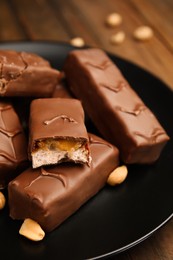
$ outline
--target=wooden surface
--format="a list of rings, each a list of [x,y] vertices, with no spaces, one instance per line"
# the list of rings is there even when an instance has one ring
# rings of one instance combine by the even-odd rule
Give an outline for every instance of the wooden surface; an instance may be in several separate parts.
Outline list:
[[[44,40],[69,42],[71,38],[78,36],[82,37],[87,45],[100,47],[110,52],[132,61],[153,73],[167,84],[169,88],[173,89],[173,0],[75,0],[16,0],[0,0],[0,41],[40,40]],[[169,260],[173,260],[173,218],[158,231],[149,238],[140,244],[121,254],[120,254],[109,259],[127,260]],[[149,25],[154,31],[154,37],[146,42],[139,42],[133,39],[133,31],[140,25]],[[112,12],[117,12],[123,16],[123,23],[116,28],[108,28],[105,24],[105,17]],[[110,36],[121,30],[125,31],[126,36],[125,41],[120,45],[111,45],[109,40]]]

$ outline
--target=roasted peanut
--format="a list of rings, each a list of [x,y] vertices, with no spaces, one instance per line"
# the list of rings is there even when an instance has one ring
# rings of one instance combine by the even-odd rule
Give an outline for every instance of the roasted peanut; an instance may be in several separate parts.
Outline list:
[[[153,31],[150,27],[146,26],[141,26],[139,27],[135,30],[133,34],[135,39],[140,40],[138,41],[143,41],[151,39],[153,35]]]
[[[122,16],[120,14],[116,13],[112,13],[108,15],[105,22],[106,22],[106,25],[110,27],[115,27],[121,24],[122,22]]]
[[[45,233],[37,222],[31,219],[27,218],[28,219],[25,219],[19,231],[19,234],[24,236],[29,239],[33,241],[39,241],[43,239],[45,235]]]
[[[112,186],[114,186],[120,184],[126,179],[128,172],[127,168],[124,164],[123,166],[117,167],[109,176],[107,180],[107,183]]]
[[[121,31],[117,32],[117,33],[112,35],[110,38],[110,40],[111,44],[116,45],[118,45],[122,43],[125,39],[125,33],[122,31]]]
[[[6,201],[4,194],[1,192],[0,193],[0,210],[4,208]]]
[[[70,40],[70,44],[76,47],[83,47],[85,44],[84,40],[82,40],[84,39],[80,37],[76,37]]]

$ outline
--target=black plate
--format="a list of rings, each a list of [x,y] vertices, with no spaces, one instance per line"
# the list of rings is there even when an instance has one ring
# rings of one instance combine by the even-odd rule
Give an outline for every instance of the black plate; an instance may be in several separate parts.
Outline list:
[[[107,186],[103,189],[93,198],[58,228],[47,235],[43,241],[36,243],[28,240],[18,234],[19,228],[22,222],[10,219],[8,215],[8,206],[0,213],[0,257],[3,259],[47,259],[85,259],[92,258],[97,259],[118,253],[124,251],[142,241],[154,232],[171,218],[173,214],[173,175],[172,171],[173,167],[173,93],[158,79],[147,72],[131,63],[117,57],[110,55],[113,61],[117,64],[124,74],[127,79],[146,104],[155,114],[171,138],[170,142],[166,146],[159,160],[151,166],[137,166],[133,165],[129,167],[129,173],[128,177],[124,183],[116,188],[112,188]],[[49,60],[54,68],[61,69],[68,52],[74,48],[64,43],[34,42],[22,42],[20,43],[5,43],[0,45],[0,49],[14,49],[22,52],[22,50],[36,53]]]

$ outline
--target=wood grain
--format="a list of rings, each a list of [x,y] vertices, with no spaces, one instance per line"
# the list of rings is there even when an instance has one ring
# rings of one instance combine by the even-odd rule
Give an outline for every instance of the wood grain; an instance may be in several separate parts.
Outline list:
[[[135,9],[138,11],[141,16],[151,24],[152,28],[154,28],[156,32],[158,37],[165,47],[169,49],[172,54],[173,52],[173,40],[172,42],[173,36],[173,32],[172,28],[173,22],[173,17],[172,13],[173,7],[173,1],[169,0],[160,1],[154,0],[147,1],[145,0],[139,0],[141,1],[135,0],[131,0]]]
[[[139,42],[133,39],[133,34],[134,30],[140,25],[146,24],[152,27],[149,22],[144,19],[134,7],[129,0],[119,1],[103,1],[99,0],[91,1],[80,1],[80,6],[76,0],[71,0],[71,2],[80,14],[81,18],[81,23],[85,26],[86,30],[90,32],[96,40],[97,44],[106,50],[119,56],[134,62],[153,73],[163,80],[173,89],[172,57],[172,53],[165,47],[159,37],[157,37],[157,31],[151,40],[147,42]],[[105,19],[107,15],[113,11],[117,12],[121,14],[123,18],[123,24],[117,28],[113,29],[107,28],[105,25]],[[126,39],[122,45],[118,46],[114,46],[110,44],[110,36],[118,31],[123,30],[126,34]],[[93,15],[93,13],[97,13],[97,15]],[[78,35],[83,37],[83,35]],[[85,43],[89,44],[88,42]]]
[[[0,41],[17,40],[23,40],[27,39],[25,32],[23,31],[16,18],[15,14],[14,14],[10,4],[5,0],[1,0],[0,3]]]
[[[59,19],[58,20],[54,11],[46,0],[35,1],[31,0],[32,1],[25,0],[27,1],[17,0],[11,0],[11,4],[13,7],[13,9],[17,16],[22,27],[28,36],[29,39],[34,40],[50,40],[55,41],[53,40],[60,41],[63,39],[65,41],[69,40],[68,39],[68,35],[64,27]]]

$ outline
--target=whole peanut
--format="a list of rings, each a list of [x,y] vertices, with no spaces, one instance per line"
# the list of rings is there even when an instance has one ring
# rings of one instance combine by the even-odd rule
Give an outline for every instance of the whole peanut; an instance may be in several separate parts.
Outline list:
[[[85,44],[84,39],[80,37],[76,37],[70,40],[70,44],[76,47],[83,47]]]
[[[29,239],[33,241],[39,241],[43,239],[45,235],[45,233],[37,222],[31,219],[27,218],[28,219],[25,219],[19,231],[19,234],[24,236]]]
[[[137,28],[134,32],[134,34],[133,34],[135,39],[141,41],[145,41],[151,39],[153,35],[153,31],[150,27],[146,26],[141,26]]]
[[[115,13],[115,12],[110,14],[106,17],[106,21],[105,21],[107,26],[111,27],[115,27],[121,24],[122,22],[122,17],[119,13]]]
[[[127,168],[124,164],[123,166],[117,167],[109,176],[107,180],[107,183],[112,186],[114,186],[120,184],[126,179],[128,172]]]
[[[112,35],[110,38],[110,40],[111,44],[116,45],[118,45],[122,43],[125,39],[125,33],[122,31],[121,31],[117,32],[117,33]]]
[[[0,210],[4,208],[6,201],[4,194],[1,192],[0,193]]]

